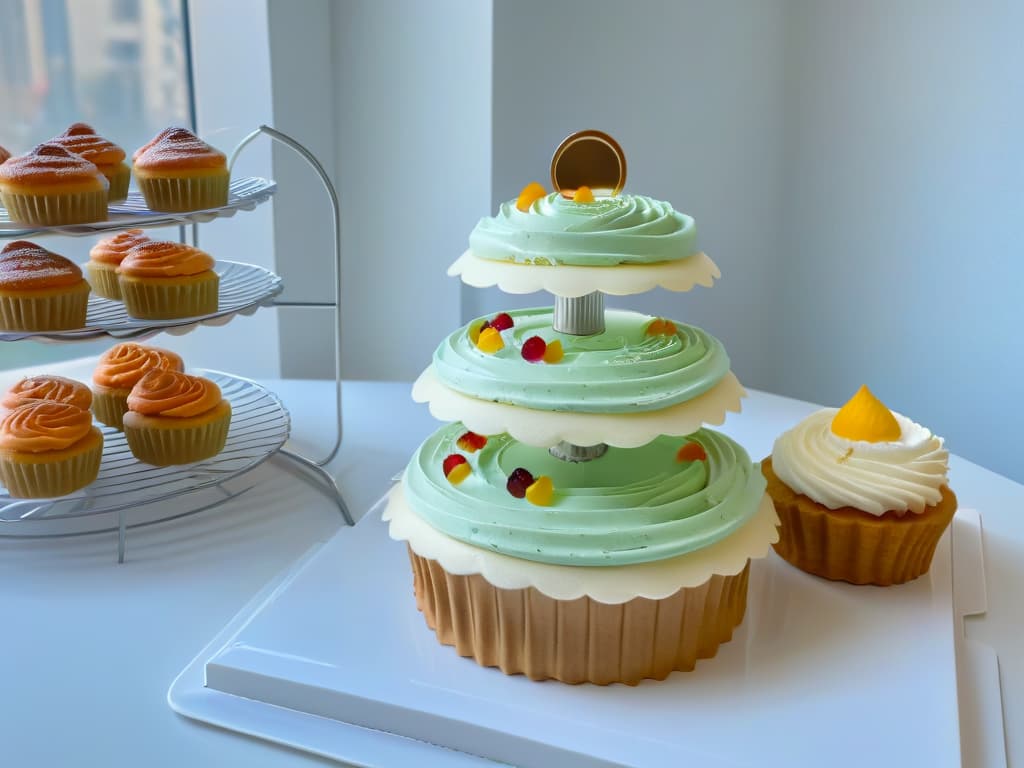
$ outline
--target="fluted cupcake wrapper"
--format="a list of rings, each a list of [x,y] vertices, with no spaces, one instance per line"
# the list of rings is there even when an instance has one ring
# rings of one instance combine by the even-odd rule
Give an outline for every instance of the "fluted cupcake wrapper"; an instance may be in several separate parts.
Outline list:
[[[91,262],[86,262],[86,273],[93,292],[97,295],[111,300],[122,301],[122,296],[115,267],[105,268]]]
[[[203,424],[174,428],[134,428],[128,425],[122,425],[130,450],[138,460],[158,466],[164,466],[191,463],[215,456],[222,450],[225,444],[230,424],[230,410],[223,417]]]
[[[123,163],[113,168],[104,167],[100,169],[108,179],[109,187],[107,194],[107,199],[108,203],[117,203],[125,201],[127,197],[130,182],[131,174],[130,168]]]
[[[144,197],[148,208],[155,211],[184,212],[220,207],[228,204],[229,176],[226,172],[222,175],[184,178],[137,177],[138,186]]]
[[[790,489],[774,474],[769,457],[761,465],[768,482],[767,489],[773,500],[780,519],[780,540],[772,546],[782,558],[799,569],[821,577],[863,585],[887,586],[904,583],[917,578],[928,571],[938,542],[951,521],[957,506],[956,498],[947,486],[943,486],[941,501],[920,514],[909,512],[900,518],[889,515],[879,517],[853,509],[831,510]]]
[[[587,682],[603,685],[618,682],[634,685],[647,678],[662,680],[675,670],[692,671],[698,659],[714,657],[720,644],[729,640],[744,617],[750,562],[738,573],[730,576],[715,575],[698,587],[684,588],[660,601],[639,597],[620,604],[606,604],[585,596],[574,600],[554,600],[534,588],[508,590],[495,587],[479,575],[452,575],[436,561],[421,557],[409,548],[417,605],[442,644],[452,645],[461,656],[471,657],[483,666],[499,667],[505,674],[523,674],[534,680],[553,679],[572,684]]]
[[[93,395],[92,410],[95,417],[99,422],[123,432],[123,418],[128,409],[127,400],[130,390],[114,390],[98,391],[94,390]]]
[[[93,448],[53,462],[20,462],[5,456],[0,456],[0,479],[12,497],[21,498],[48,498],[65,495],[88,485],[96,479],[102,459],[102,440],[99,440]]]
[[[107,220],[107,189],[86,192],[32,195],[6,191],[0,194],[0,199],[7,210],[12,222],[36,226],[58,226],[97,222]]]
[[[77,329],[85,326],[88,306],[89,288],[88,284],[83,282],[80,286],[74,287],[63,293],[49,291],[42,295],[4,293],[0,294],[0,329],[12,331],[40,331]]]
[[[119,284],[122,300],[129,316],[142,319],[168,319],[190,317],[211,314],[217,311],[219,304],[219,277],[211,271],[208,278],[200,281],[183,283],[170,279],[153,278],[147,279],[120,279]]]

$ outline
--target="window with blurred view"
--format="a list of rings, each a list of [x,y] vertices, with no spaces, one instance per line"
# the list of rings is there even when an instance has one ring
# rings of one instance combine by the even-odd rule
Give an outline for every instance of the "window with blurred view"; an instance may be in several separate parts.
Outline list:
[[[129,155],[167,125],[193,125],[192,90],[189,80],[185,0],[0,0],[0,144],[13,154],[21,154],[79,121],[89,123],[103,136],[120,145]],[[67,359],[104,349],[110,344],[48,345],[19,342],[0,344],[0,368],[10,368],[50,360]],[[45,246],[82,264],[96,238],[46,237]]]

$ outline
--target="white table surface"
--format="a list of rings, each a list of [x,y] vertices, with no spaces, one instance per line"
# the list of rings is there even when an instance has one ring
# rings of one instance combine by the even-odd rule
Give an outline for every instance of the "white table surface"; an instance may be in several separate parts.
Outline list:
[[[188,720],[173,713],[165,701],[169,683],[257,591],[316,542],[330,537],[343,525],[335,507],[312,486],[299,480],[291,463],[278,457],[252,472],[257,486],[243,497],[211,511],[128,533],[127,563],[117,566],[113,533],[64,539],[0,540],[0,766],[304,766],[333,763]],[[964,506],[981,510],[989,591],[989,614],[969,623],[968,636],[993,646],[999,655],[1010,766],[1024,763],[1024,613],[1019,607],[1024,575],[1024,486],[953,456],[950,482]],[[334,466],[353,512],[358,518],[383,492],[423,438],[437,426],[425,409],[409,400],[409,383],[359,383],[345,385],[346,440]],[[722,430],[739,439],[756,459],[770,451],[770,438],[810,412],[816,406],[752,391],[741,415],[731,415]],[[293,446],[324,449],[330,442],[330,382],[272,381],[266,384],[281,395],[293,414]],[[751,415],[760,428],[747,434]]]

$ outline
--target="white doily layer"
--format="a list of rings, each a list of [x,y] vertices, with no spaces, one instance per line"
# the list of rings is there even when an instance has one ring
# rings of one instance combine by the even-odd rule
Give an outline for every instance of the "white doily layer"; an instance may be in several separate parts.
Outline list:
[[[699,586],[716,574],[726,576],[740,573],[749,559],[765,557],[772,543],[778,541],[778,518],[771,500],[766,494],[753,518],[730,536],[708,547],[670,559],[633,565],[604,567],[555,565],[524,560],[484,550],[454,539],[434,529],[408,507],[400,482],[391,491],[382,517],[388,522],[391,539],[406,541],[419,556],[438,561],[447,572],[457,575],[479,574],[497,588],[512,589],[533,587],[555,600],[572,600],[586,595],[602,603],[619,604],[640,596],[656,600],[670,596],[682,588]]]
[[[431,414],[438,420],[448,422],[461,421],[470,430],[485,435],[508,433],[520,442],[539,447],[550,447],[563,441],[583,446],[603,443],[622,448],[640,447],[661,435],[680,436],[690,434],[704,425],[721,425],[729,412],[739,412],[746,392],[731,371],[710,390],[688,401],[659,410],[634,412],[626,414],[585,413],[537,410],[514,405],[483,400],[463,394],[449,388],[439,380],[431,366],[424,371],[413,385],[412,396],[415,401],[428,403]]]
[[[487,287],[496,286],[507,294],[525,294],[543,290],[561,297],[578,297],[597,291],[610,295],[632,295],[646,292],[660,286],[672,291],[682,292],[691,290],[696,284],[709,287],[722,275],[714,262],[703,252],[675,261],[646,265],[625,264],[608,267],[552,265],[548,266],[530,265],[482,259],[467,250],[447,271],[448,276],[460,276],[463,282],[474,287]]]

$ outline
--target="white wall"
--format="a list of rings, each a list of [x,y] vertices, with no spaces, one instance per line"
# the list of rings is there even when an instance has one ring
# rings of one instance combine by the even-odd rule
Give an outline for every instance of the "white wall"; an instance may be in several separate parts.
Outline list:
[[[467,235],[490,198],[491,3],[474,0],[443,0],[431,3],[351,0],[333,4],[334,75],[337,98],[337,175],[343,207],[344,283],[343,297],[344,369],[358,378],[413,378],[426,366],[444,331],[456,327],[460,321],[459,282],[445,275],[446,266],[463,250]]]
[[[889,404],[946,437],[950,450],[1024,482],[1021,436],[1024,431],[1024,252],[1022,180],[1024,176],[1024,51],[1018,35],[1024,27],[1024,5],[989,2],[979,4],[929,1],[833,3],[795,2],[791,4],[786,131],[790,164],[779,192],[786,200],[785,280],[776,304],[783,341],[771,350],[777,366],[769,388],[782,393],[830,404],[840,404],[864,380]]]
[[[754,387],[767,385],[773,363],[764,316],[771,311],[781,248],[783,200],[776,187],[782,173],[784,108],[782,102],[784,4],[780,2],[673,2],[623,3],[606,0],[521,0],[494,3],[494,74],[493,165],[491,205],[478,204],[478,215],[491,214],[500,202],[513,198],[526,183],[536,180],[550,187],[550,156],[565,135],[584,128],[599,128],[615,136],[628,156],[627,191],[665,199],[696,218],[700,246],[717,262],[724,276],[711,291],[702,288],[683,294],[659,291],[627,299],[609,298],[608,302],[701,325],[723,340],[741,380]],[[463,289],[463,319],[509,307],[548,305],[553,301],[547,293],[513,298],[495,290]]]

